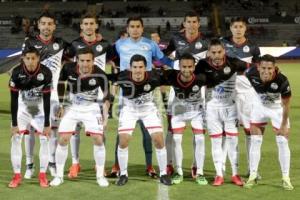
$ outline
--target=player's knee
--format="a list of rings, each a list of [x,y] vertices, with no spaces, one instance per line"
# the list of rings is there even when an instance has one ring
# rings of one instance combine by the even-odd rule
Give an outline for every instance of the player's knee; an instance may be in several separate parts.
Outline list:
[[[101,146],[103,145],[103,136],[101,135],[96,135],[98,136],[93,136],[94,141],[94,145]]]
[[[70,137],[71,136],[65,135],[61,135],[58,142],[61,146],[65,146],[69,143]]]
[[[11,142],[17,144],[21,144],[22,140],[22,136],[19,134],[14,134],[11,139]]]
[[[164,147],[165,145],[164,146],[164,142],[163,138],[162,133],[152,133],[151,138],[152,136],[153,142],[156,148],[160,149]]]
[[[127,134],[120,134],[119,137],[119,146],[122,148],[127,148],[129,143],[129,135]]]

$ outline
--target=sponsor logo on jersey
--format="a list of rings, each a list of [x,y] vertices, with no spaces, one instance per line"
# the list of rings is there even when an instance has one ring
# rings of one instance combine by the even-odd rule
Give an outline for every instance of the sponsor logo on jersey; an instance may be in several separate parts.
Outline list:
[[[255,79],[252,79],[252,82],[256,84],[260,84],[260,82]]]
[[[26,76],[27,75],[19,74],[18,77],[21,78],[25,78]]]
[[[35,45],[33,46],[37,49],[41,49],[42,47],[43,46]]]
[[[178,41],[178,45],[185,45],[185,42],[181,41]]]
[[[85,46],[79,45],[77,47],[78,49],[82,49],[86,47]]]
[[[95,86],[96,84],[96,80],[94,79],[90,79],[89,82],[90,87],[91,86]]]
[[[226,66],[225,68],[224,66],[223,72],[224,70],[224,74],[229,74],[231,71],[230,67]]]
[[[150,91],[151,87],[149,84],[146,84],[144,87],[144,91]]]
[[[199,91],[200,89],[201,88],[197,85],[196,85],[192,87],[192,91],[195,92]]]
[[[248,45],[247,45],[243,47],[243,52],[247,53],[250,52],[250,49]]]
[[[224,45],[229,48],[232,48],[234,46],[229,44],[228,44]]]
[[[40,72],[37,76],[37,80],[39,81],[43,81],[44,79],[44,75],[41,73]]]
[[[271,88],[275,90],[278,89],[278,84],[274,83],[273,83],[269,86],[271,86]]]
[[[67,78],[70,80],[75,80],[76,82],[77,78],[70,76]]]
[[[96,47],[96,51],[101,52],[103,49],[104,48],[100,45],[97,45]]]
[[[203,45],[202,44],[201,42],[196,42],[195,45],[196,50],[197,49],[201,49]]]
[[[58,43],[54,43],[53,46],[54,51],[55,50],[59,50],[59,44]]]

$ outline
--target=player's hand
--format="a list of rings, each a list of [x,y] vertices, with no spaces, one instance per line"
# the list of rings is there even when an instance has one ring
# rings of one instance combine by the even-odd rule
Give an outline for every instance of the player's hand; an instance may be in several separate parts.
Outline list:
[[[288,128],[285,124],[283,127],[282,125],[278,131],[279,134],[285,136],[288,140],[289,130]]]
[[[55,116],[59,119],[62,118],[62,117],[64,113],[64,108],[63,107],[59,107],[56,113],[55,112]]]
[[[11,129],[11,134],[14,135],[19,133],[19,129],[18,126],[12,126]]]
[[[51,127],[49,126],[45,127],[44,127],[43,131],[43,135],[44,135],[48,137],[50,135]]]

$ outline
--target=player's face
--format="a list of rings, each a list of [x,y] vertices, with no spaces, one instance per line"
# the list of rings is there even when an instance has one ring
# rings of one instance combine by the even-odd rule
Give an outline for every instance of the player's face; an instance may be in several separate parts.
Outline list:
[[[189,34],[197,34],[199,32],[200,22],[199,22],[197,17],[189,17],[187,16],[183,24],[184,27],[186,32]]]
[[[47,38],[47,37],[51,37],[53,34],[56,28],[56,25],[54,19],[46,17],[41,17],[39,21],[38,22],[38,28],[40,32],[40,36],[41,35]]]
[[[209,58],[211,59],[213,64],[217,66],[219,66],[223,64],[224,62],[225,54],[225,50],[223,46],[221,45],[212,45],[209,50],[208,53]]]
[[[130,37],[135,40],[138,40],[142,36],[144,28],[143,27],[140,21],[138,20],[136,21],[130,21],[127,28],[127,33],[128,31],[129,37]]]
[[[131,69],[132,77],[133,80],[139,82],[139,81],[143,81],[145,77],[146,67],[144,62],[142,61],[133,61],[130,68]]]
[[[77,63],[79,67],[80,72],[83,74],[87,74],[91,73],[94,65],[94,58],[92,54],[88,53],[86,54],[82,54],[78,55],[77,59]]]
[[[97,28],[98,30],[98,25],[95,18],[84,18],[81,23],[80,26],[81,30],[83,35],[90,36],[95,35],[96,33]]]
[[[243,22],[234,22],[230,27],[230,28],[233,38],[243,38],[245,36],[246,28],[246,24]]]
[[[195,70],[195,65],[194,60],[188,59],[183,59],[181,60],[180,61],[180,70],[181,74],[184,78],[189,79],[191,77]]]
[[[25,65],[27,70],[30,71],[35,71],[39,64],[40,58],[36,53],[26,53],[23,57],[23,61]]]
[[[274,63],[273,62],[265,61],[261,61],[259,64],[258,69],[260,77],[263,82],[267,82],[272,80],[275,73],[276,67]]]
[[[161,42],[160,41],[160,37],[158,33],[152,33],[151,36],[151,40],[152,40],[157,43]]]

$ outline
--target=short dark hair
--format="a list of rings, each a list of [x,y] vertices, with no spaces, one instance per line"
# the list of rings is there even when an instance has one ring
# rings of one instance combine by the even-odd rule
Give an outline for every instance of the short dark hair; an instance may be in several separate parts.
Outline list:
[[[120,31],[119,31],[118,35],[118,39],[125,35],[126,33],[127,35],[127,31],[126,30],[122,30]]]
[[[48,12],[43,12],[38,18],[38,20],[39,22],[42,17],[50,18],[54,20],[55,23],[56,20],[55,15],[47,11]]]
[[[94,59],[94,53],[92,49],[88,47],[80,49],[79,49],[76,54],[77,59],[79,56],[79,55],[86,54],[92,54],[92,55]]]
[[[184,53],[179,57],[179,59],[180,61],[184,59],[189,60],[193,60],[194,64],[195,63],[195,59],[193,55],[190,53],[186,53],[188,52]]]
[[[240,16],[236,17],[231,18],[230,22],[230,26],[234,25],[232,24],[236,22],[241,22],[245,24],[246,26],[247,23],[245,18]]]
[[[98,24],[99,24],[98,21],[98,19],[96,15],[90,12],[87,12],[82,15],[81,16],[80,21],[80,25],[83,21],[83,20],[87,18],[92,18],[96,20],[94,21]]]
[[[142,18],[139,16],[131,16],[133,17],[129,17],[127,20],[127,27],[131,21],[140,21],[142,26],[144,26]]]
[[[185,12],[184,21],[186,21],[186,18],[189,17],[197,17],[197,19],[200,23],[200,18],[198,14],[197,13],[193,11],[190,11],[186,13]]]
[[[225,48],[223,43],[222,42],[219,38],[212,38],[209,43],[208,48],[209,50],[211,47],[212,46],[218,46],[219,45],[223,47],[224,48]]]
[[[23,57],[24,56],[28,53],[34,53],[38,56],[40,56],[40,52],[33,46],[28,46],[30,47],[25,48],[22,53]]]
[[[259,62],[265,61],[268,62],[272,62],[274,65],[276,62],[275,56],[274,58],[273,56],[269,54],[266,54],[264,55],[259,58]]]
[[[147,63],[146,58],[144,56],[137,54],[136,54],[132,56],[130,60],[130,66],[131,66],[133,62],[143,61],[145,65],[146,68]]]
[[[153,31],[149,34],[151,35],[154,34],[158,34],[159,37],[161,37],[161,34],[157,31]]]

